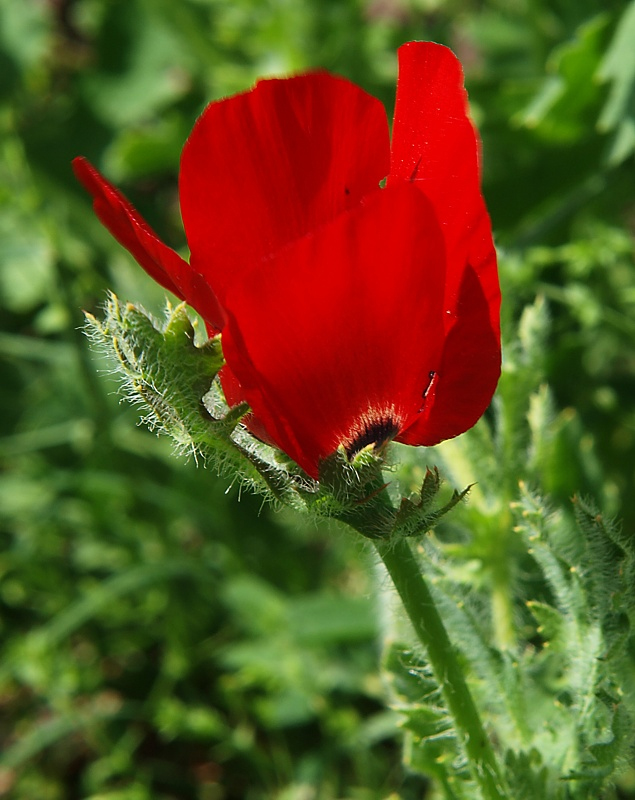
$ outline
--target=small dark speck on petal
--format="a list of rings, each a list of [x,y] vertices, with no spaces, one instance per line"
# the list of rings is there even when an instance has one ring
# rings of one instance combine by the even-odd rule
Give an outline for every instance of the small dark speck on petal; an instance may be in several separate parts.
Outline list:
[[[421,156],[417,161],[412,172],[409,181],[414,182],[417,178],[418,171],[421,163]]]
[[[429,371],[429,381],[422,395],[425,400],[432,388],[436,378],[437,374],[435,371]]]

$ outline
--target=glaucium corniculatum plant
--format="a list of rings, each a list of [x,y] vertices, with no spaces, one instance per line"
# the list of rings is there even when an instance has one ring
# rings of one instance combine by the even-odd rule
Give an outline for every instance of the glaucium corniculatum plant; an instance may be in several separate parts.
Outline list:
[[[159,321],[110,294],[103,322],[88,316],[89,334],[115,359],[130,397],[144,405],[149,423],[170,434],[178,445],[278,501],[305,512],[334,517],[371,539],[393,581],[424,654],[391,650],[395,677],[401,684],[407,728],[421,746],[418,760],[447,798],[541,798],[595,797],[598,771],[585,784],[565,754],[566,776],[549,770],[536,741],[506,742],[490,716],[482,719],[465,676],[479,673],[464,648],[460,656],[438,607],[442,595],[430,583],[434,570],[421,565],[409,545],[412,537],[427,531],[466,494],[456,492],[444,506],[438,504],[439,473],[429,469],[417,494],[404,497],[385,467],[389,442],[429,446],[457,436],[475,425],[491,401],[500,373],[500,292],[490,222],[481,192],[478,136],[469,117],[461,65],[448,48],[428,42],[410,42],[399,49],[399,77],[391,142],[383,105],[351,82],[323,71],[259,81],[251,91],[208,104],[183,148],[179,179],[180,204],[190,255],[189,262],[163,243],[132,206],[84,157],[72,162],[76,175],[92,196],[100,220],[152,278],[184,302]],[[513,670],[506,655],[481,642],[472,660],[490,663],[505,707],[505,682],[496,671]],[[580,737],[580,765],[599,758],[590,722]],[[196,310],[205,323],[205,335],[192,324],[184,304]],[[588,633],[602,653],[602,621]],[[567,620],[572,605],[565,600],[553,611]],[[616,695],[615,682],[597,682],[608,697]]]
[[[378,450],[391,439],[411,445],[431,445],[458,435],[474,425],[489,404],[500,373],[499,288],[491,227],[480,188],[479,145],[467,108],[460,64],[445,46],[414,41],[402,47],[392,143],[383,104],[347,80],[320,70],[285,79],[261,80],[251,91],[209,104],[196,123],[182,153],[179,180],[181,210],[191,255],[188,263],[160,240],[125,198],[82,157],[74,161],[75,174],[92,195],[97,216],[151,276],[201,315],[211,336],[221,336],[224,363],[218,376],[229,407],[247,403],[251,412],[242,422],[253,434],[287,454],[310,478],[319,479],[321,466],[340,448],[350,460],[369,444]]]

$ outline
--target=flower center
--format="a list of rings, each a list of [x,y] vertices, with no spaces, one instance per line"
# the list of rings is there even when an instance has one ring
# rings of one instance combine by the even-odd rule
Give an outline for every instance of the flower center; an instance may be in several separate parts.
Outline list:
[[[400,429],[400,425],[393,417],[386,415],[374,419],[362,418],[359,425],[349,440],[343,443],[344,448],[348,458],[350,460],[365,447],[371,444],[377,449],[391,440],[396,436]]]

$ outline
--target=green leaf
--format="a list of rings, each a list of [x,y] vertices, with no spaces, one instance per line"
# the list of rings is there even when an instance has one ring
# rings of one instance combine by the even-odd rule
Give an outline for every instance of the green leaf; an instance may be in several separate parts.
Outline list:
[[[340,596],[324,592],[314,594],[297,597],[287,610],[287,622],[289,629],[295,640],[305,645],[318,645],[330,646],[347,642],[371,641],[377,636],[377,623],[375,605],[370,599]]]
[[[15,3],[10,0],[0,0],[0,48],[11,55],[14,60],[24,70],[34,67],[44,58],[48,50],[53,32],[52,21],[44,5],[33,2]]]
[[[600,14],[580,27],[573,40],[556,48],[551,55],[547,67],[549,74],[540,91],[529,106],[515,120],[533,129],[547,140],[556,144],[577,143],[581,138],[588,136],[601,95],[601,89],[594,78],[603,50],[605,34],[609,21],[608,14]]]
[[[96,68],[81,74],[81,84],[85,101],[107,125],[124,127],[143,122],[161,108],[181,98],[188,90],[188,74],[191,61],[191,54],[185,42],[177,38],[170,26],[160,15],[152,13],[151,6],[141,0],[130,0],[124,3],[106,5],[106,17],[102,24],[98,44],[100,57]]]
[[[528,601],[527,605],[538,625],[538,632],[549,644],[556,642],[559,650],[562,645],[560,642],[565,624],[562,614],[555,608],[548,604],[537,601]]]
[[[607,155],[607,161],[610,166],[615,166],[630,156],[635,150],[635,48],[632,44],[635,40],[635,0],[631,1],[625,8],[612,41],[598,70],[597,76],[600,80],[611,83],[610,94],[601,114],[598,124],[601,130],[613,133],[613,139]]]
[[[441,485],[441,481],[438,469],[436,467],[431,470],[427,468],[419,496],[413,499],[402,498],[393,527],[393,535],[400,536],[410,536],[424,533],[433,527],[449,512],[467,496],[471,486],[466,487],[462,492],[454,490],[449,501],[440,507],[433,508]]]
[[[528,752],[522,751],[517,752],[509,750],[506,755],[505,766],[511,792],[514,800],[533,800],[551,798],[555,799],[561,795],[558,786],[551,775],[551,786],[549,786],[549,770],[543,763],[541,753],[535,748]]]

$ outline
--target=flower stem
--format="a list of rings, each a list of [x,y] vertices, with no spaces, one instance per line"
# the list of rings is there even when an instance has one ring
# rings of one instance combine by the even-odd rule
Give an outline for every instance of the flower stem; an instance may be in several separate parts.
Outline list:
[[[374,544],[393,582],[415,631],[426,652],[427,656],[459,735],[468,758],[473,777],[479,786],[484,800],[506,800],[507,796],[500,775],[499,765],[466,682],[464,675],[434,600],[407,539],[388,540],[376,540]]]

